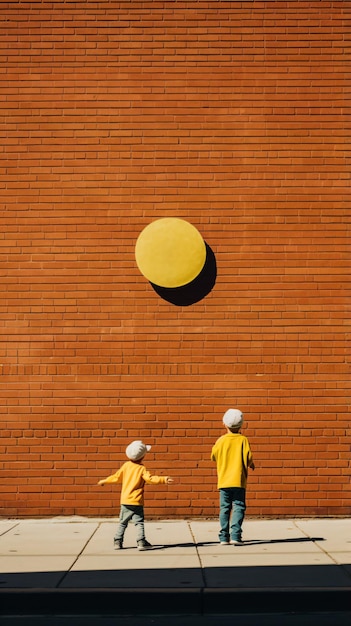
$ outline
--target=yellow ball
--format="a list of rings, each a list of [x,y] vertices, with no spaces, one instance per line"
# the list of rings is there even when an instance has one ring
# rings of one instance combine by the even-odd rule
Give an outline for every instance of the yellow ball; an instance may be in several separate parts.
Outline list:
[[[206,245],[200,233],[193,225],[186,221],[178,218],[162,218],[150,223],[140,234],[135,245],[135,256],[138,267],[142,274],[151,282],[158,286],[170,288],[175,288],[188,284],[198,276],[204,266],[206,258]]]

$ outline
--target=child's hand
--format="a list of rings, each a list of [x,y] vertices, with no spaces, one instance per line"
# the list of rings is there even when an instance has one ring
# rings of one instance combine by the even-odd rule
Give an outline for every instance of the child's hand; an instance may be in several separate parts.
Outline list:
[[[170,477],[167,477],[166,479],[166,483],[169,484],[173,483],[174,481],[174,479]]]
[[[252,463],[250,467],[252,470],[255,470],[255,465],[252,461]]]
[[[101,480],[97,483],[97,484],[101,486],[104,486],[105,482],[103,479]]]

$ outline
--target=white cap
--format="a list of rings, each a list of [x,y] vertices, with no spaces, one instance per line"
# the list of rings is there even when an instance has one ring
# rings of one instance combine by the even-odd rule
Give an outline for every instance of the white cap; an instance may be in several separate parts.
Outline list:
[[[136,461],[142,458],[151,448],[151,447],[152,446],[144,444],[141,440],[136,440],[129,444],[127,448],[126,449],[126,456],[131,460]]]
[[[240,410],[231,408],[226,411],[226,412],[223,417],[223,422],[227,427],[232,429],[237,428],[238,428],[242,425],[243,421],[243,414]]]

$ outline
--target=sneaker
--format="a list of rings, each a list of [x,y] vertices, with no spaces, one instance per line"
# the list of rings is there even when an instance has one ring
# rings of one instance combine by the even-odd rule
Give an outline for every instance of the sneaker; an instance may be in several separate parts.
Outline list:
[[[152,549],[154,547],[145,539],[141,540],[140,539],[137,543],[138,550],[141,551]]]
[[[232,545],[237,545],[235,546],[243,545],[244,542],[240,539],[236,540],[231,540],[230,543]]]
[[[114,540],[114,550],[119,550],[123,549],[123,545],[122,540]]]
[[[229,545],[229,541],[227,540],[221,540],[220,543],[220,545]]]

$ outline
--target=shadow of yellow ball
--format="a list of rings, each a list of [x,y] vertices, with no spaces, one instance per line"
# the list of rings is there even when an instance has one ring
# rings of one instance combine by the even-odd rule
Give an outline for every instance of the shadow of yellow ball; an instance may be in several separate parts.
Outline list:
[[[135,245],[135,256],[137,265],[141,273],[152,283],[160,287],[174,288],[186,285],[196,278],[204,266],[206,258],[206,245],[199,231],[191,224],[183,219],[175,218],[162,218],[150,223],[140,234]]]

